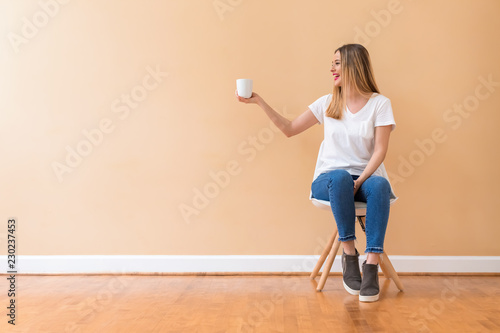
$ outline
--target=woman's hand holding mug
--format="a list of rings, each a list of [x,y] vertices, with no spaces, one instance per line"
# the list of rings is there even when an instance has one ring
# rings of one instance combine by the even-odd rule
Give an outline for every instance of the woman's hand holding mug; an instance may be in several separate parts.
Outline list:
[[[241,102],[244,103],[253,103],[258,104],[261,99],[260,95],[256,94],[258,93],[253,92],[250,98],[245,98],[238,95],[237,91],[235,91],[236,98]]]

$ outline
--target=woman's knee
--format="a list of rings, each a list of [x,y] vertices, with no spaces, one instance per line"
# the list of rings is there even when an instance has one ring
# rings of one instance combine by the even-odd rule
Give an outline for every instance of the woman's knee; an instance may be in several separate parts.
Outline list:
[[[380,194],[385,194],[390,195],[391,189],[389,181],[385,178],[381,176],[371,176],[365,181],[366,185],[368,185],[370,189],[370,192],[374,192]]]
[[[351,186],[353,185],[353,181],[352,177],[349,172],[345,170],[338,169],[336,170],[329,171],[328,175],[329,179],[329,185],[334,187],[345,186]]]

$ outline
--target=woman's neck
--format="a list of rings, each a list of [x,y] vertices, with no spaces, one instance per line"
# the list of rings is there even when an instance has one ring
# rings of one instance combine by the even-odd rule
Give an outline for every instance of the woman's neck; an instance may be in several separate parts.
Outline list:
[[[355,103],[361,101],[365,101],[369,99],[373,93],[366,94],[362,94],[355,90],[351,89],[350,91],[347,91],[346,96],[346,100],[349,104],[351,102]]]

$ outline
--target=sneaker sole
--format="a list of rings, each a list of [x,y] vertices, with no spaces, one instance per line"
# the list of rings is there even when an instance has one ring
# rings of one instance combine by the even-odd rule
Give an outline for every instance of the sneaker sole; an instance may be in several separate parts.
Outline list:
[[[358,295],[360,294],[360,290],[356,290],[352,289],[346,285],[346,284],[343,280],[343,285],[347,292],[351,294],[352,295]]]
[[[359,301],[364,302],[374,302],[378,300],[379,298],[379,294],[375,295],[369,296],[365,296],[359,295]]]

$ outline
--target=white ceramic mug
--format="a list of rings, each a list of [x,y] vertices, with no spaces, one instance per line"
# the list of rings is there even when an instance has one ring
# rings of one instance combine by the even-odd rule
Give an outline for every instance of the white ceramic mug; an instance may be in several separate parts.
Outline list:
[[[238,95],[244,98],[249,98],[252,96],[253,86],[253,81],[250,79],[237,79],[236,81],[237,87],[237,91]]]

